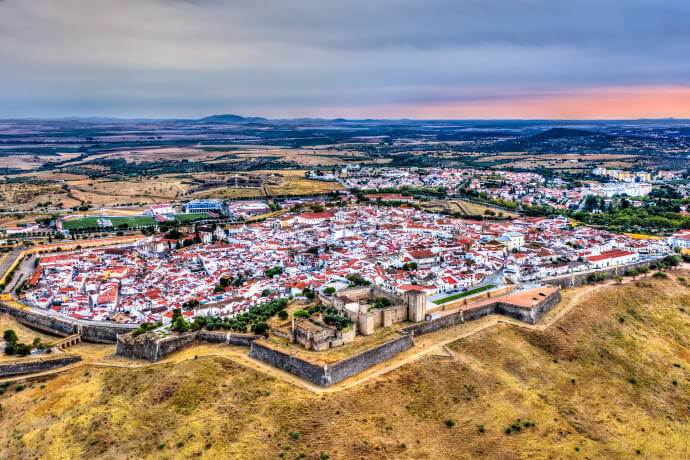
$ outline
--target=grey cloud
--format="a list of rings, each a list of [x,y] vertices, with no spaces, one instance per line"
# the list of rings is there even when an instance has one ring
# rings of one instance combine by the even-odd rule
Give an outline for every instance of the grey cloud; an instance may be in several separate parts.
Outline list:
[[[309,115],[309,111],[346,106],[372,107],[400,103],[436,103],[497,98],[576,88],[646,85],[690,85],[690,5],[687,1],[541,0],[445,0],[351,1],[283,0],[259,1],[181,0],[0,0],[0,116],[49,114],[186,115],[238,109],[246,113]]]

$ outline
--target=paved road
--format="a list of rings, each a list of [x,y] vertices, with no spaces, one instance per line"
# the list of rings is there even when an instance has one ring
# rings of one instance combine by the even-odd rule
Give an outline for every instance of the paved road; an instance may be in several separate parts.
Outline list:
[[[4,277],[5,274],[10,267],[12,265],[23,249],[24,248],[14,248],[11,252],[3,254],[0,258],[0,279]],[[6,286],[5,292],[9,291],[9,286]],[[14,279],[16,279],[18,275],[16,273]]]

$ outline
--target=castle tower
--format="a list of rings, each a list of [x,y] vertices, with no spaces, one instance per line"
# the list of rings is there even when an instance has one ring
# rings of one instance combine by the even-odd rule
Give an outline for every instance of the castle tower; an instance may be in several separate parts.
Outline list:
[[[407,291],[404,296],[408,311],[408,321],[417,322],[424,320],[426,309],[426,298],[427,296],[425,292],[421,290],[413,290],[411,291]]]

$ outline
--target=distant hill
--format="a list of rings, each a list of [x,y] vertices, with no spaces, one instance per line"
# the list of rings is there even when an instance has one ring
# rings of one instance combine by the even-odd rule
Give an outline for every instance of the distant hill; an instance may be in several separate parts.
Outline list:
[[[197,121],[207,123],[249,123],[264,122],[269,121],[265,118],[259,117],[245,117],[237,115],[231,114],[221,114],[217,115],[214,115],[202,118]]]
[[[540,133],[528,137],[529,140],[536,141],[546,141],[556,139],[578,138],[599,136],[601,134],[590,131],[578,129],[556,127],[558,128],[552,128]]]

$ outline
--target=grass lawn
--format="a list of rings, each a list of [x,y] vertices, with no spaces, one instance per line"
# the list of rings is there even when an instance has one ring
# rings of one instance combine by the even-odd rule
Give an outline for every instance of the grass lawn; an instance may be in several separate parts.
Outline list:
[[[459,293],[443,298],[432,301],[434,304],[439,305],[446,303],[478,293],[495,288],[496,286],[492,284],[488,284],[490,285],[485,285],[474,289]]]
[[[117,217],[104,217],[104,219],[111,220],[114,229],[123,224],[127,224],[131,228],[155,225],[155,221],[152,217],[146,216],[121,216]],[[68,230],[92,228],[99,228],[98,222],[99,216],[89,216],[89,217],[67,220],[63,221],[63,228]]]

